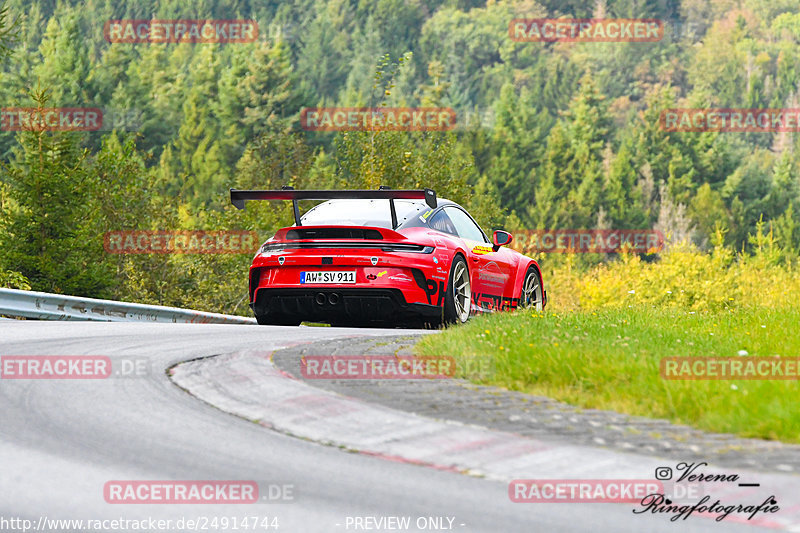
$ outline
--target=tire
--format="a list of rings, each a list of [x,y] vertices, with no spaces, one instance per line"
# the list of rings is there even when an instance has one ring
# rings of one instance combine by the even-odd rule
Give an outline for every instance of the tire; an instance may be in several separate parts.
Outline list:
[[[256,313],[255,317],[259,325],[267,325],[290,326],[299,326],[301,320],[289,319],[284,317],[278,316],[273,316],[257,314]]]
[[[458,324],[465,323],[468,319],[470,314],[471,300],[471,289],[468,266],[462,255],[456,255],[452,263],[449,277],[448,278],[448,286],[444,300],[444,318],[446,323]]]
[[[535,267],[531,266],[528,269],[523,279],[521,287],[519,304],[517,308],[532,308],[538,311],[543,311],[543,294],[541,278]]]

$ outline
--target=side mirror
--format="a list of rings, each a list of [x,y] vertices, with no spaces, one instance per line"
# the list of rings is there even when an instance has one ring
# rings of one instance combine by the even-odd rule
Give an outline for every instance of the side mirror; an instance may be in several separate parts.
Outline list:
[[[495,250],[495,251],[501,247],[507,245],[513,241],[513,237],[510,233],[500,230],[494,231],[492,240]]]

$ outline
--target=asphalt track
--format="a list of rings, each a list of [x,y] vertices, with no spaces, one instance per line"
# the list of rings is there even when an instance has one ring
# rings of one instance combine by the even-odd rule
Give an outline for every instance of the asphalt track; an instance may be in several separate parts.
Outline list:
[[[0,323],[0,355],[101,355],[110,357],[116,369],[122,361],[138,360],[143,370],[132,376],[93,380],[0,380],[0,531],[23,531],[13,519],[26,519],[41,531],[89,531],[86,527],[46,525],[52,520],[170,519],[169,530],[233,531],[233,517],[277,517],[280,532],[388,531],[365,518],[411,517],[410,531],[443,529],[417,529],[419,517],[441,518],[442,527],[465,532],[527,532],[758,531],[762,528],[695,517],[675,524],[662,515],[634,515],[629,504],[520,504],[509,501],[507,483],[355,453],[277,432],[224,412],[188,394],[170,380],[165,371],[181,361],[248,350],[273,350],[300,342],[358,335],[397,335],[397,330],[158,324],[7,321]],[[110,480],[256,480],[260,487],[291,486],[292,499],[243,505],[217,504],[108,504],[102,488]],[[179,519],[207,519],[205,528],[175,527]],[[798,493],[795,502],[781,501],[781,505],[797,507]],[[229,528],[221,528],[221,517],[228,517]],[[362,519],[361,528],[354,528],[354,516]],[[107,526],[106,531],[134,531]],[[216,516],[218,527],[209,527]]]

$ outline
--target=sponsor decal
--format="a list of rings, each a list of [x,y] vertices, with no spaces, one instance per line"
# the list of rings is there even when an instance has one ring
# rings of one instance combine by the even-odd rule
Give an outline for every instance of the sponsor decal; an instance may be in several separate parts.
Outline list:
[[[501,285],[505,283],[507,276],[501,274],[497,274],[488,272],[479,272],[478,278],[490,284]]]
[[[480,267],[477,276],[477,278],[491,285],[504,286],[509,277],[507,274],[502,273],[496,261],[490,261]]]
[[[420,287],[425,291],[428,304],[433,305],[433,296],[438,295],[435,305],[441,307],[444,301],[445,289],[445,285],[444,281],[439,281],[438,283],[434,280],[429,280],[423,276],[423,280],[417,279],[415,276],[415,280]]]
[[[477,255],[484,255],[493,252],[493,248],[490,246],[475,246],[472,250],[473,253]]]
[[[519,299],[506,297],[499,295],[483,293],[472,293],[472,309],[475,311],[493,311],[514,310],[518,307]]]
[[[377,276],[377,277],[381,277],[387,274],[388,271],[384,270],[384,271],[378,273]]]

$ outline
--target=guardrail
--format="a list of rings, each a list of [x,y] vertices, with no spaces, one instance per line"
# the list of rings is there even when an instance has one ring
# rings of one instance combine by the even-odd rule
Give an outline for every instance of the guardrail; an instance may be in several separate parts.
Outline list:
[[[32,291],[0,288],[0,315],[46,320],[104,321],[109,322],[130,321],[211,324],[256,324],[255,319],[231,315],[220,314],[162,306],[128,303],[115,301],[54,294]]]

